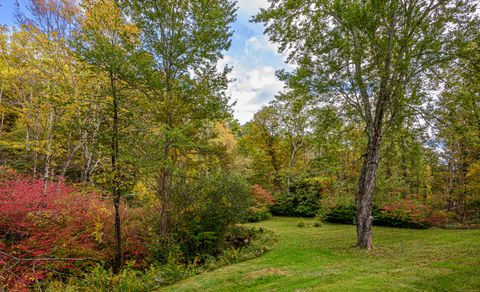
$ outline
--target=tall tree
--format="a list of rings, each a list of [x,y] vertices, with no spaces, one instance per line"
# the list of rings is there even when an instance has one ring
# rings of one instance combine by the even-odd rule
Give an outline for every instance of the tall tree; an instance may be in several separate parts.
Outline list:
[[[306,138],[308,127],[310,113],[308,112],[309,108],[307,99],[299,95],[295,94],[295,92],[289,92],[278,95],[272,104],[276,109],[278,113],[278,117],[281,127],[283,130],[289,145],[290,151],[287,178],[287,193],[290,193],[290,182],[297,154],[305,147]]]
[[[105,101],[109,102],[110,129],[108,133],[110,161],[110,185],[114,208],[114,216],[116,251],[114,267],[115,272],[119,271],[123,263],[122,239],[120,209],[123,182],[121,172],[121,146],[119,142],[121,138],[121,128],[124,122],[119,112],[125,107],[122,92],[122,80],[125,84],[125,76],[127,76],[131,66],[131,62],[137,52],[136,48],[139,43],[139,31],[136,26],[127,22],[116,2],[107,0],[97,1],[84,1],[85,16],[81,20],[81,30],[77,42],[78,53],[81,58],[92,65],[107,78],[108,94]]]
[[[451,35],[455,33],[463,19],[471,17],[475,10],[475,1],[410,0],[366,1],[350,0],[312,1],[272,0],[270,8],[264,9],[255,17],[255,21],[265,23],[266,31],[271,40],[280,44],[280,50],[289,54],[288,61],[299,66],[290,81],[292,85],[305,88],[321,97],[325,101],[347,104],[354,108],[358,116],[362,118],[368,138],[356,196],[357,213],[356,217],[357,231],[357,247],[368,249],[372,248],[372,203],[380,156],[382,138],[386,127],[399,117],[406,107],[419,105],[437,79],[435,75],[437,66],[449,57],[448,45]]]
[[[252,167],[255,172],[252,179],[252,183],[256,184],[271,185],[273,190],[278,191],[282,191],[282,179],[281,175],[285,164],[283,160],[284,156],[284,152],[281,143],[282,139],[281,134],[281,126],[277,109],[270,105],[261,108],[254,116],[252,120],[244,126],[244,132],[240,141],[240,148],[242,154],[253,159]]]
[[[157,164],[156,190],[161,203],[159,232],[165,240],[169,232],[171,200],[178,154],[194,145],[196,129],[201,125],[201,121],[206,119],[213,120],[225,115],[227,104],[227,99],[224,92],[227,84],[226,75],[228,69],[219,73],[215,70],[217,62],[222,56],[223,51],[229,48],[232,33],[229,24],[235,20],[235,2],[228,0],[198,1],[189,0],[183,1],[168,0],[164,1],[126,0],[121,2],[131,18],[142,31],[143,47],[154,56],[155,64],[145,89],[149,98],[149,105],[145,115],[154,125],[145,140],[153,142],[146,160],[160,162],[160,169]]]
[[[436,104],[436,114],[432,121],[438,131],[437,137],[443,151],[443,158],[447,162],[446,177],[446,206],[456,212],[459,220],[464,223],[469,216],[468,205],[479,199],[478,192],[478,184],[480,160],[480,71],[479,65],[480,59],[480,34],[478,30],[479,19],[475,19],[476,25],[464,26],[465,33],[457,37],[456,41],[459,46],[455,49],[456,56],[447,69],[445,87]]]

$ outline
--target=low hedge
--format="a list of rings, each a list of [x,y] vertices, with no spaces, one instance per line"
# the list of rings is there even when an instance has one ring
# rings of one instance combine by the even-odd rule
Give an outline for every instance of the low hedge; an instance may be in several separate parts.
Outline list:
[[[395,227],[408,228],[423,229],[431,227],[431,224],[427,222],[419,222],[415,221],[407,216],[401,217],[392,215],[387,212],[382,210],[375,206],[372,208],[373,224],[377,226],[384,226]],[[356,206],[341,206],[329,210],[326,214],[325,221],[334,223],[351,224],[355,224],[356,210]]]

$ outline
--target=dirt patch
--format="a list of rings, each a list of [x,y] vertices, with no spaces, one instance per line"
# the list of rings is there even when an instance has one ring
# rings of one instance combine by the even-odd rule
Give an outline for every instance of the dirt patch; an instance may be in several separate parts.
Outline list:
[[[290,274],[288,271],[283,270],[275,268],[266,268],[259,270],[250,272],[246,274],[243,278],[246,280],[254,280],[262,277],[269,276],[286,276]]]

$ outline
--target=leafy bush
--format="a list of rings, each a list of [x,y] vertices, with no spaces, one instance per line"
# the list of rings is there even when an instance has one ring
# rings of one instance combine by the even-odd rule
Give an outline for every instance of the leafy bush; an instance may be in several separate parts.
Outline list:
[[[354,206],[339,206],[334,208],[333,208],[326,212],[325,216],[325,220],[329,222],[335,223],[352,224],[353,224],[355,219],[356,213],[356,207]]]
[[[300,219],[297,224],[297,227],[306,227],[306,224],[303,218],[300,218]]]
[[[314,220],[313,226],[316,227],[320,227],[322,226],[322,222],[325,218],[325,214],[323,212],[319,211],[315,217]]]
[[[405,198],[400,199],[392,203],[383,206],[374,217],[374,224],[379,225],[396,227],[419,228],[427,228],[431,226],[427,219],[431,216],[431,209],[420,201],[416,196],[412,195]]]
[[[252,198],[252,206],[248,210],[248,214],[246,220],[248,222],[257,222],[261,221],[266,220],[272,217],[272,215],[269,211],[271,207],[274,203],[274,200],[272,194],[264,189],[259,185],[254,185],[251,192]]]
[[[89,271],[84,273],[79,277],[71,277],[65,284],[61,281],[53,281],[48,284],[46,291],[56,292],[57,291],[151,291],[157,289],[162,286],[170,284],[189,276],[194,275],[194,268],[171,263],[158,267],[153,265],[143,271],[138,270],[133,267],[135,263],[131,262],[123,269],[118,274],[114,274],[111,269],[107,269],[102,265],[98,265]]]
[[[82,274],[81,277],[70,278],[66,283],[59,281],[52,281],[47,287],[46,291],[150,291],[159,289],[160,287],[172,284],[180,280],[203,272],[208,271],[230,264],[239,262],[257,257],[266,252],[271,244],[277,240],[272,232],[259,228],[248,228],[240,226],[235,226],[228,231],[226,236],[230,238],[237,237],[246,238],[250,238],[247,245],[237,248],[232,247],[225,249],[219,257],[208,257],[203,265],[199,265],[195,263],[184,264],[177,261],[172,257],[163,265],[153,265],[143,271],[134,269],[135,264],[131,262],[117,275],[113,274],[111,269],[107,269],[104,265],[98,265],[89,271]]]
[[[177,227],[175,238],[180,246],[180,250],[183,255],[186,262],[193,262],[199,259],[203,262],[208,255],[218,255],[221,251],[224,235],[228,227],[245,219],[250,202],[250,194],[247,183],[240,176],[221,174],[215,175],[201,179],[196,186],[194,191],[198,197],[195,204],[185,209],[182,222],[185,224]]]
[[[328,177],[304,177],[302,178],[298,178],[292,181],[289,192],[284,192],[280,194],[271,210],[272,214],[284,216],[291,216],[314,217],[316,214],[320,206],[320,200],[323,192],[329,188],[332,182],[332,179]]]
[[[102,200],[100,195],[94,193],[82,194],[60,180],[49,182],[45,190],[42,179],[31,179],[27,177],[18,176],[13,180],[0,183],[0,248],[5,253],[0,255],[0,264],[9,268],[9,272],[0,278],[0,285],[20,290],[26,288],[40,280],[47,279],[55,276],[74,274],[98,261],[108,262],[114,255],[114,239],[113,224],[108,224],[113,216],[109,201]],[[135,217],[142,213],[122,207],[122,216],[124,223],[124,247],[126,260],[135,256],[139,264],[146,255],[146,252],[141,241],[141,230],[138,230]],[[38,260],[38,258],[73,258],[76,260]]]
[[[249,222],[258,222],[266,220],[271,218],[272,216],[272,214],[268,211],[255,211],[253,212],[248,214],[247,217],[246,221]]]
[[[406,198],[402,198],[380,208],[373,206],[372,210],[373,224],[379,226],[384,226],[410,228],[427,228],[433,225],[434,222],[440,223],[441,219],[437,217],[432,217],[432,213],[430,209],[414,196],[411,196]],[[338,206],[326,212],[326,221],[335,223],[354,224],[356,213],[356,206]]]

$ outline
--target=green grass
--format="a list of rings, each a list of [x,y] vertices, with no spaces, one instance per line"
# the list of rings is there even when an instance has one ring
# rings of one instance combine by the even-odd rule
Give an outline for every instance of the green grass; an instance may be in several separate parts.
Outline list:
[[[298,219],[275,217],[267,221],[251,224],[253,226],[260,226],[276,231],[279,241],[265,254],[261,257],[189,278],[165,289],[167,291],[328,291],[423,291],[480,291],[480,230],[444,230],[438,229],[421,230],[374,227],[374,249],[368,252],[354,248],[355,236],[355,227],[347,225],[327,224],[317,228],[312,227],[312,220],[304,220],[309,227],[297,228]]]

